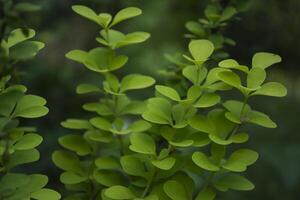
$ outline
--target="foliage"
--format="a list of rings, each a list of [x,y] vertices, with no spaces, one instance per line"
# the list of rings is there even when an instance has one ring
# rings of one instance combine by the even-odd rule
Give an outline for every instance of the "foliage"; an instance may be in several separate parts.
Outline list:
[[[10,80],[15,70],[15,66],[18,62],[33,58],[44,46],[43,42],[29,40],[35,36],[35,31],[31,29],[16,29],[8,33],[8,31],[13,26],[11,17],[12,13],[29,11],[34,8],[32,4],[22,3],[14,5],[12,1],[1,1],[6,17],[0,20],[1,27],[0,70],[0,163],[0,199],[7,200],[33,199],[40,200],[56,200],[60,199],[60,194],[51,189],[45,188],[48,181],[48,177],[41,174],[33,174],[29,175],[18,172],[18,167],[39,160],[40,156],[39,152],[36,148],[40,145],[43,139],[40,135],[36,133],[36,128],[23,126],[21,124],[23,118],[29,119],[42,117],[48,113],[48,109],[44,98],[34,95],[26,94],[27,89],[24,85],[14,84]]]
[[[237,44],[233,39],[226,36],[225,35],[227,27],[235,20],[239,20],[238,15],[249,7],[251,0],[241,0],[217,1],[212,1],[208,3],[204,11],[204,16],[196,21],[189,21],[184,25],[189,33],[185,33],[185,37],[191,39],[205,39],[209,40],[213,43],[214,47],[214,51],[211,56],[212,60],[210,62],[214,61],[215,64],[221,60],[229,57],[230,56],[226,50],[226,47],[230,46],[234,46]],[[188,83],[181,75],[182,69],[187,65],[186,60],[185,61],[179,52],[174,55],[167,54],[166,57],[172,64],[169,69],[167,69],[160,72],[167,79],[165,84],[173,86],[178,89],[179,93],[188,88]]]
[[[113,17],[107,13],[98,13],[87,7],[79,5],[73,7],[73,11],[99,25],[101,29],[100,34],[96,39],[102,46],[88,51],[74,50],[66,54],[67,58],[82,64],[88,69],[101,75],[104,79],[101,86],[89,84],[80,84],[77,88],[77,94],[93,93],[100,96],[98,101],[84,104],[83,109],[96,114],[91,119],[68,119],[61,123],[63,127],[75,130],[83,131],[83,135],[73,133],[59,138],[59,143],[66,150],[60,150],[53,153],[52,158],[57,167],[64,171],[59,178],[69,192],[66,200],[102,199],[107,200],[115,199],[156,200],[160,199],[169,200],[211,200],[229,190],[237,190],[246,191],[254,189],[254,184],[241,174],[258,159],[258,153],[248,148],[229,148],[234,144],[242,144],[248,142],[249,134],[243,131],[243,125],[248,124],[254,124],[268,128],[275,128],[276,124],[265,114],[250,107],[248,100],[258,95],[265,96],[282,97],[286,95],[286,88],[278,82],[265,82],[267,68],[281,61],[280,56],[264,52],[257,53],[253,56],[251,67],[239,64],[235,59],[226,59],[218,62],[218,68],[210,63],[211,57],[215,51],[215,45],[207,39],[195,39],[188,44],[189,54],[183,56],[187,63],[182,66],[181,75],[188,83],[187,89],[179,92],[171,86],[155,85],[155,96],[143,101],[131,100],[129,91],[151,87],[156,82],[153,78],[144,75],[132,74],[120,78],[115,75],[115,71],[125,66],[128,60],[127,56],[119,54],[119,48],[129,45],[142,42],[149,38],[149,33],[139,32],[125,34],[111,28],[118,23],[141,14],[141,10],[133,7],[123,9]],[[225,97],[232,90],[236,90],[243,96],[242,101]]]

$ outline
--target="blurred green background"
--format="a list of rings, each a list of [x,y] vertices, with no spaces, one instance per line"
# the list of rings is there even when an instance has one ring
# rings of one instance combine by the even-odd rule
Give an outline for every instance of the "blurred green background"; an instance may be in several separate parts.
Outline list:
[[[28,122],[33,125],[37,125],[45,140],[41,148],[42,159],[29,170],[39,172],[49,175],[51,185],[56,188],[62,189],[58,180],[59,172],[51,162],[51,152],[58,147],[57,138],[67,132],[59,126],[60,122],[68,117],[79,117],[87,114],[81,110],[82,103],[93,97],[78,97],[75,92],[76,85],[82,82],[100,82],[99,77],[81,66],[67,60],[63,55],[73,49],[82,49],[87,50],[96,46],[95,36],[99,33],[97,27],[92,23],[74,14],[71,9],[71,4],[81,4],[90,6],[99,12],[103,11],[113,13],[127,6],[137,6],[144,10],[143,16],[125,23],[120,27],[125,33],[134,30],[148,31],[153,35],[146,43],[126,48],[126,53],[131,57],[126,69],[119,72],[123,74],[138,72],[155,76],[159,81],[158,70],[168,67],[168,61],[164,58],[164,54],[179,51],[183,52],[188,42],[183,36],[186,31],[184,27],[185,21],[194,20],[202,16],[204,7],[208,1],[203,0],[47,0],[26,0],[43,6],[41,11],[26,18],[27,24],[38,31],[38,38],[46,43],[46,47],[36,59],[25,64],[21,64],[17,67],[22,73],[22,82],[30,88],[29,92],[43,96],[48,100],[49,114],[42,119]],[[227,49],[232,58],[236,58],[244,64],[250,64],[253,53],[259,51],[267,51],[282,55],[283,63],[271,69],[270,79],[284,83],[288,88],[288,97],[282,99],[264,98],[257,97],[255,102],[251,102],[255,108],[269,114],[278,124],[278,128],[274,130],[259,128],[252,129],[250,142],[246,144],[260,153],[260,160],[248,170],[248,177],[256,184],[256,190],[249,192],[229,192],[224,199],[267,200],[300,200],[300,136],[299,132],[300,96],[300,75],[298,67],[298,59],[300,55],[300,0],[254,0],[249,10],[239,15],[241,19],[234,22],[228,28],[226,34],[237,42],[236,46]]]

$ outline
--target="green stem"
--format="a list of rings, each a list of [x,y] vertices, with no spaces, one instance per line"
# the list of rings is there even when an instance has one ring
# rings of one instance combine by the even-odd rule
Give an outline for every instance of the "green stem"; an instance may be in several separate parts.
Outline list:
[[[145,189],[144,190],[141,198],[147,197],[146,196],[148,193],[151,186],[156,175],[156,171],[154,171],[152,176],[150,178]]]

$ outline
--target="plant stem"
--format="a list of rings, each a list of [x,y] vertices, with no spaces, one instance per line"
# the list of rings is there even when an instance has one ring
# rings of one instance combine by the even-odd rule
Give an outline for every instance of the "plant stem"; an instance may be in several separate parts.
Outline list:
[[[142,198],[146,197],[147,193],[148,193],[154,179],[156,175],[156,171],[154,171],[152,176],[150,178],[145,189],[144,190],[142,196]]]

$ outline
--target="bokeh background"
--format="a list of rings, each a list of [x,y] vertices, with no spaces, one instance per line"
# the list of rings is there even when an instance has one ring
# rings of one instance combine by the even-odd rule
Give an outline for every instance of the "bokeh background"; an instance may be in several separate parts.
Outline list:
[[[169,64],[163,54],[179,51],[183,52],[188,42],[183,36],[186,31],[184,27],[185,21],[194,20],[202,16],[207,0],[79,0],[30,0],[42,6],[42,10],[26,18],[27,24],[38,31],[38,38],[46,43],[46,47],[35,60],[19,65],[18,69],[22,72],[22,82],[30,88],[30,92],[47,98],[50,114],[40,120],[32,120],[28,122],[39,127],[39,131],[45,139],[40,149],[43,156],[41,160],[30,167],[30,171],[40,172],[49,175],[51,186],[62,190],[62,185],[58,182],[59,172],[51,162],[51,152],[58,147],[57,138],[67,132],[59,124],[63,120],[69,117],[80,117],[87,114],[81,109],[81,104],[89,100],[84,97],[77,96],[75,92],[76,85],[82,82],[100,82],[99,77],[83,67],[65,59],[64,54],[73,49],[88,49],[98,46],[94,38],[98,33],[98,28],[92,23],[74,14],[71,9],[71,4],[81,4],[90,6],[99,12],[103,11],[114,13],[118,10],[127,6],[136,6],[141,8],[144,12],[142,16],[125,23],[120,27],[125,33],[134,30],[141,30],[150,32],[153,36],[146,43],[126,48],[126,53],[130,56],[130,61],[123,73],[140,72],[154,76],[158,79],[162,79],[157,72],[161,69],[167,68]],[[252,166],[247,173],[250,180],[256,184],[256,190],[249,192],[236,192],[230,193],[223,199],[260,200],[296,200],[300,199],[300,93],[300,75],[299,71],[300,43],[300,0],[254,0],[247,11],[239,15],[240,19],[233,22],[228,28],[225,34],[234,39],[238,44],[234,47],[226,48],[232,58],[237,58],[244,64],[250,64],[253,53],[259,51],[269,51],[282,56],[283,62],[270,70],[271,79],[285,84],[288,88],[289,93],[287,97],[281,99],[262,97],[251,103],[255,108],[269,114],[278,124],[278,128],[274,130],[259,128],[252,129],[250,142],[246,144],[260,153],[260,158],[256,165]]]

